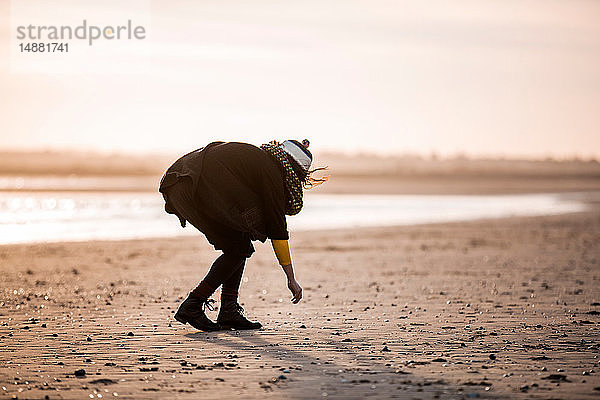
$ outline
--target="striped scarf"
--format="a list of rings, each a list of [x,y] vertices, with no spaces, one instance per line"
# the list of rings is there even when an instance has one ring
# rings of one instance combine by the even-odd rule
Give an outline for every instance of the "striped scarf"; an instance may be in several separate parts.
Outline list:
[[[285,215],[295,215],[299,213],[303,206],[303,187],[302,182],[295,172],[285,152],[281,147],[279,143],[275,141],[271,141],[270,143],[261,145],[261,148],[279,161],[284,171],[284,182],[286,190],[288,194],[287,198],[287,202],[285,210]]]

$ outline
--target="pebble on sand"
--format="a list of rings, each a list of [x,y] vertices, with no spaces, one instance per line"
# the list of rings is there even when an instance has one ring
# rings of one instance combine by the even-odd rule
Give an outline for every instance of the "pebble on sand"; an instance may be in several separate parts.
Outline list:
[[[549,380],[555,382],[570,382],[570,380],[568,380],[567,376],[563,374],[551,374],[547,376],[540,379],[547,380]]]
[[[520,391],[525,392],[527,392],[530,388],[530,386],[528,385],[524,385],[520,387]]]
[[[99,379],[93,380],[88,383],[93,384],[101,384],[105,385],[114,384],[118,383],[118,382],[112,379],[104,378]]]

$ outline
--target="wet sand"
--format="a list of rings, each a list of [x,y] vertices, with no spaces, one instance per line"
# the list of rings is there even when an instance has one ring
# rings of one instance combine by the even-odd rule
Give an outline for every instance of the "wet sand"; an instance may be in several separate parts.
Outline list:
[[[248,263],[240,296],[249,316],[265,324],[261,331],[202,333],[171,319],[177,305],[204,274],[216,254],[201,238],[0,246],[0,324],[0,398],[235,398],[557,398],[600,398],[600,212],[594,211],[569,215],[390,228],[291,233],[298,280],[304,286],[305,297],[299,305],[291,305],[284,278],[268,246],[257,244],[257,252]]]

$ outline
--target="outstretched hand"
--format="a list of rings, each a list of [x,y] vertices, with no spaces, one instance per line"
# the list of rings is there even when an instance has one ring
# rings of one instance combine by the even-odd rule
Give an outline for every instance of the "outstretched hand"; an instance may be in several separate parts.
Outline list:
[[[293,296],[291,300],[293,304],[296,304],[301,300],[302,296],[302,289],[301,287],[295,279],[288,279],[288,281],[287,285]]]

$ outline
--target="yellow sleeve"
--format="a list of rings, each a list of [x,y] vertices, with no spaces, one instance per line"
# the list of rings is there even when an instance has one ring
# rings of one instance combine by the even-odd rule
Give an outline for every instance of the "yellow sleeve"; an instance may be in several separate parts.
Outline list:
[[[291,256],[289,246],[288,240],[281,240],[271,239],[272,246],[276,256],[281,266],[288,265],[292,264]]]

